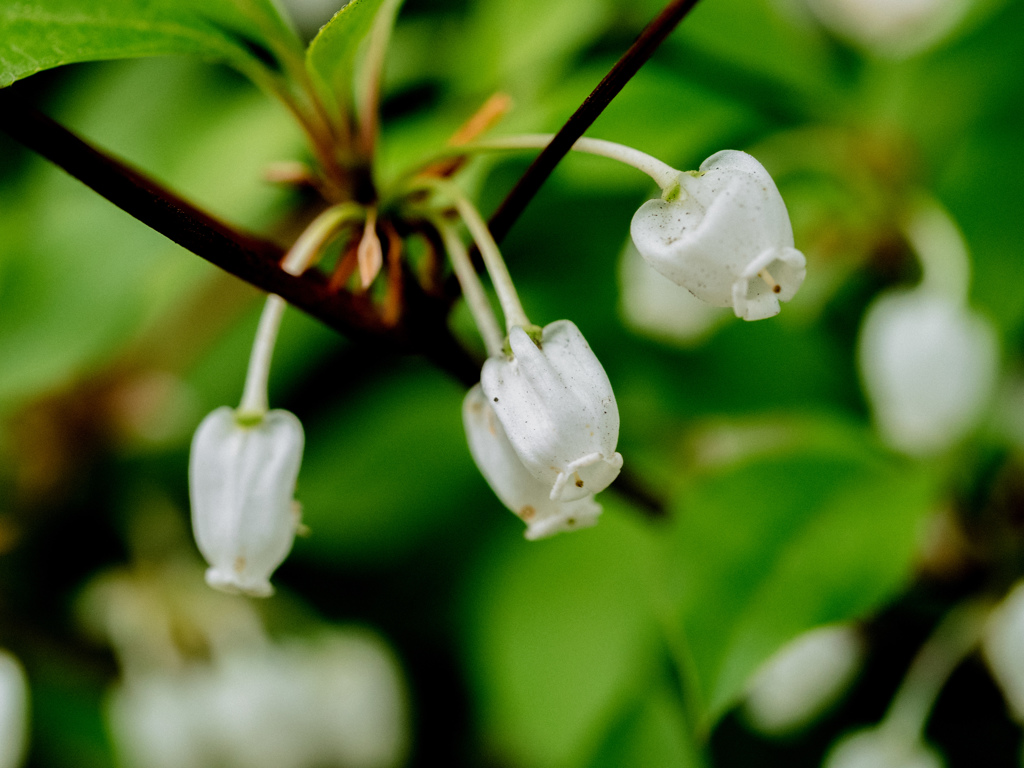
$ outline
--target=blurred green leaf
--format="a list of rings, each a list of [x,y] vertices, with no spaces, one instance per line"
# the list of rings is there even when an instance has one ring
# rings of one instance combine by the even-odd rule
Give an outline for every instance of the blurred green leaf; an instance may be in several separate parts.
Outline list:
[[[483,724],[490,748],[503,757],[498,761],[532,768],[579,765],[603,739],[617,712],[636,697],[649,680],[657,658],[656,628],[652,600],[657,543],[651,532],[608,493],[601,497],[606,511],[596,528],[529,544],[520,538],[502,541],[494,550],[485,552],[470,596],[468,636],[471,672],[481,700]]]
[[[628,707],[624,716],[610,731],[588,768],[700,768],[704,763],[692,738],[681,703],[666,684],[651,687],[641,701]]]
[[[460,417],[464,389],[437,372],[404,366],[378,380],[365,382],[335,411],[307,426],[307,444],[296,497],[303,503],[303,517],[313,534],[297,544],[297,553],[324,561],[379,562],[399,556],[424,538],[447,536],[459,518],[472,512],[471,498],[479,477],[467,450]]]
[[[306,62],[307,69],[331,115],[349,114],[355,79],[354,69],[360,46],[371,30],[378,13],[388,0],[351,0],[321,29],[308,48]]]
[[[280,52],[298,44],[268,0],[167,0],[91,0],[87,4],[74,0],[20,0],[0,6],[0,88],[42,70],[76,62],[167,55],[185,54],[228,63],[258,80],[265,80],[265,73],[281,70]]]
[[[739,697],[750,674],[787,640],[816,625],[859,618],[893,596],[908,577],[922,522],[934,497],[931,474],[915,466],[890,465],[846,449],[829,450],[826,444],[751,459],[703,478],[682,494],[674,508],[671,597],[681,666],[690,682],[691,706],[707,728]]]
[[[194,292],[215,274],[213,268],[104,201],[97,194],[41,160],[34,160],[5,205],[0,246],[0,351],[6,364],[0,369],[0,410],[6,410],[34,394],[58,389],[105,362],[128,342],[190,300]],[[282,191],[259,182],[265,163],[293,153],[299,141],[297,131],[285,113],[253,90],[221,82],[201,65],[183,60],[160,59],[144,62],[103,66],[79,82],[73,100],[56,108],[61,120],[103,145],[113,146],[133,162],[209,206],[215,213],[243,222],[265,221],[283,203]],[[171,348],[188,343],[180,339],[166,339]]]
[[[528,100],[541,89],[556,83],[571,57],[606,29],[613,16],[608,0],[518,0],[518,2],[492,2],[475,4],[459,49],[453,53],[460,86],[474,90],[506,89],[519,101]],[[597,85],[596,78],[589,87]]]

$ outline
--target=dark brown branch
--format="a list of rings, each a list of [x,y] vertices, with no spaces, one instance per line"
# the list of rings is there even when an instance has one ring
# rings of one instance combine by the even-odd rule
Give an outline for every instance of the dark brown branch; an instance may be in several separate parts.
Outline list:
[[[385,327],[368,298],[331,290],[327,279],[315,270],[297,278],[285,272],[278,265],[285,251],[276,243],[233,228],[211,216],[127,164],[100,151],[26,103],[14,90],[0,90],[0,128],[25,146],[43,156],[129,214],[185,248],[259,289],[282,296],[290,303],[346,336],[362,339],[373,338],[404,351],[420,352],[469,385],[477,380],[479,368],[448,334],[446,319],[449,302],[413,295],[410,301],[421,314],[412,322],[393,328]]]
[[[694,7],[699,0],[673,0],[645,29],[558,132],[547,147],[540,153],[492,216],[489,225],[495,239],[500,242],[507,234],[557,165],[614,98],[652,55],[666,38]]]

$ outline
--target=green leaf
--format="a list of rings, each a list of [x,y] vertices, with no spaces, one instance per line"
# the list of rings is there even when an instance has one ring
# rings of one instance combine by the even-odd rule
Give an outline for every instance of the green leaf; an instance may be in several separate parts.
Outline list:
[[[469,603],[469,655],[489,746],[501,756],[500,763],[527,767],[580,765],[603,740],[604,734],[624,705],[636,699],[656,667],[658,645],[651,598],[654,589],[650,566],[656,559],[656,541],[634,514],[611,508],[614,498],[604,498],[605,513],[597,527],[528,544],[519,536],[484,554]]]
[[[170,320],[196,289],[216,274],[214,268],[135,220],[42,159],[32,159],[6,201],[0,221],[0,358],[0,413],[44,392],[56,390],[106,364],[144,329]],[[195,60],[166,58],[98,67],[75,81],[74,97],[54,107],[59,120],[104,146],[116,146],[121,154],[226,219],[254,224],[274,218],[285,202],[281,190],[259,183],[266,163],[294,151],[301,139],[292,120],[274,104],[232,78],[228,83]],[[214,378],[237,398],[253,331],[242,340],[238,379],[225,381],[223,370]],[[167,343],[181,349],[192,344],[190,333],[206,334],[204,321],[196,320],[198,326],[180,325]]]
[[[915,466],[896,466],[858,456],[856,451],[829,451],[821,449],[794,451],[784,456],[763,456],[701,480],[682,495],[674,510],[671,600],[677,613],[673,621],[681,665],[690,684],[694,714],[706,729],[739,697],[750,674],[787,640],[817,625],[859,618],[891,597],[908,578],[922,520],[930,507],[934,491],[931,475]]]
[[[327,417],[308,425],[306,449],[296,497],[303,503],[303,519],[313,534],[297,543],[296,554],[326,563],[377,562],[404,554],[421,541],[449,537],[474,510],[469,500],[481,481],[468,453],[460,416],[464,389],[434,371],[404,367],[388,375],[368,382],[349,395],[345,403]]]
[[[17,0],[0,6],[0,88],[45,69],[78,62],[166,55],[195,55],[233,65],[259,83],[267,80],[268,74],[283,69],[282,53],[296,46],[298,41],[266,0],[237,0],[245,3],[245,11],[230,0],[93,0],[87,4],[76,0]]]
[[[350,0],[320,31],[308,47],[306,62],[307,69],[331,116],[336,117],[350,112],[355,80],[354,70],[360,46],[371,30],[378,12],[385,0]]]
[[[650,689],[642,701],[627,708],[624,716],[610,731],[588,768],[698,768],[704,764],[687,724],[681,703],[673,694],[667,684]]]

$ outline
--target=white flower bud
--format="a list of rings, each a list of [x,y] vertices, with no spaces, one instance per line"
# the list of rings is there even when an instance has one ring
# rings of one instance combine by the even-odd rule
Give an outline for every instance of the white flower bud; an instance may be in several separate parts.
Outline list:
[[[891,733],[883,726],[859,731],[844,737],[837,742],[826,757],[823,768],[943,768],[944,762],[935,750],[919,741],[905,739],[902,734]]]
[[[994,611],[987,622],[982,642],[982,650],[993,677],[1001,689],[1011,711],[1020,722],[1024,722],[1024,582],[1019,582],[1004,600]]]
[[[559,533],[595,525],[602,510],[591,495],[572,501],[554,501],[549,498],[550,486],[536,479],[523,465],[508,439],[501,424],[479,384],[469,390],[463,402],[463,419],[470,452],[477,466],[502,503],[528,525],[524,535],[529,541],[544,538]]]
[[[561,501],[583,499],[607,487],[620,472],[623,457],[615,451],[619,427],[619,415],[609,380],[602,367],[577,327],[569,320],[560,320],[545,326],[538,346],[521,327],[514,326],[508,335],[512,358],[492,357],[485,362],[481,376],[481,386],[517,455],[530,473],[550,490],[549,499]]]
[[[994,392],[999,366],[998,343],[994,329],[987,321],[967,308],[940,294],[923,290],[889,293],[876,300],[866,313],[859,340],[859,364],[866,392],[878,427],[884,439],[897,449],[912,455],[926,455],[946,448],[968,433],[979,421]]]
[[[653,268],[714,306],[732,306],[736,315],[746,320],[759,320],[779,313],[779,302],[792,299],[807,274],[804,255],[794,248],[793,232],[786,207],[771,177],[757,160],[741,151],[723,150],[703,161],[699,172],[680,174],[677,198],[648,200],[633,216],[630,232],[638,250]]]
[[[25,755],[28,733],[28,682],[20,663],[9,653],[0,648],[0,768],[16,768],[21,765]]]
[[[269,596],[273,591],[268,578],[291,550],[298,523],[298,508],[293,499],[304,441],[302,425],[292,413],[282,410],[270,410],[255,424],[240,424],[235,410],[223,406],[209,414],[199,426],[192,442],[189,473],[193,528],[198,547],[209,564],[205,579],[212,587],[257,596]]]
[[[852,680],[860,666],[864,653],[863,640],[851,625],[830,625],[806,632],[787,644],[766,662],[752,679],[745,704],[745,709],[749,722],[759,731],[770,734],[786,733],[804,726],[836,701]]]

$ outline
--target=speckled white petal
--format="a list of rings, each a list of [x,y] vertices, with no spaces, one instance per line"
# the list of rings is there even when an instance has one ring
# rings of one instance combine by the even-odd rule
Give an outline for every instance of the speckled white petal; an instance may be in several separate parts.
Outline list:
[[[540,348],[533,342],[522,328],[514,327],[508,336],[513,358],[492,358],[485,362],[481,377],[482,388],[503,427],[511,445],[528,471],[549,489],[551,500],[568,501],[582,499],[602,490],[614,480],[621,468],[623,458],[615,450],[619,427],[619,416],[610,383],[601,365],[576,326],[568,320],[561,320],[544,327]]]
[[[771,177],[756,159],[740,151],[726,150],[707,158],[697,173],[680,173],[680,197],[670,201],[659,199],[647,201],[632,218],[631,234],[637,249],[652,267],[713,306],[732,306],[737,316],[751,321],[778,314],[779,301],[792,299],[806,275],[805,257],[794,248],[792,229],[786,207]],[[765,268],[782,289],[776,294],[757,274]]]
[[[993,395],[999,367],[998,343],[994,329],[984,318],[943,295],[922,290],[889,293],[877,299],[866,313],[859,340],[859,364],[866,392],[879,430],[886,441],[899,450],[915,456],[935,453],[955,443],[977,425]]]
[[[207,416],[197,430],[192,443],[189,474],[194,534],[200,550],[210,565],[206,575],[207,582],[216,588],[258,596],[272,595],[269,577],[291,550],[298,521],[297,505],[293,501],[304,441],[302,426],[293,413],[273,409],[255,426],[241,426],[233,409],[223,406]]]
[[[0,768],[18,768],[22,763],[26,751],[28,735],[28,682],[22,666],[12,654],[0,649]]]
[[[463,402],[463,419],[470,452],[482,474],[503,504],[528,525],[524,535],[529,540],[545,538],[559,533],[595,525],[602,509],[593,499],[593,495],[567,502],[550,500],[550,485],[536,479],[521,462],[488,400],[479,384],[469,390]]]

